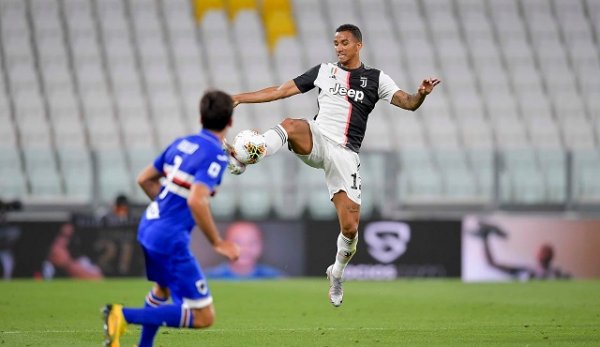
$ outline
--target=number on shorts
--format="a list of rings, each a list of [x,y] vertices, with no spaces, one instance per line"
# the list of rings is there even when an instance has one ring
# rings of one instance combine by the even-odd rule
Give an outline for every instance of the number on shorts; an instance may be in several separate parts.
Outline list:
[[[353,179],[353,183],[351,187],[349,188],[354,189],[359,189],[360,191],[361,187],[360,178],[357,173],[355,173],[351,175]],[[357,180],[359,181],[357,186]]]

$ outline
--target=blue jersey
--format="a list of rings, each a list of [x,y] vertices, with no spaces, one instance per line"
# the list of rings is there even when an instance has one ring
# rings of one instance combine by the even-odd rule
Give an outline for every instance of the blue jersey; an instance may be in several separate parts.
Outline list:
[[[199,183],[206,185],[214,194],[216,188],[221,182],[229,157],[222,148],[220,141],[213,133],[202,129],[198,134],[191,135],[177,139],[154,161],[154,167],[166,177],[160,193],[148,207],[140,223],[138,233],[138,240],[145,248],[159,253],[170,254],[183,247],[187,249],[190,238],[190,234],[195,224],[187,203],[188,198],[192,184]]]

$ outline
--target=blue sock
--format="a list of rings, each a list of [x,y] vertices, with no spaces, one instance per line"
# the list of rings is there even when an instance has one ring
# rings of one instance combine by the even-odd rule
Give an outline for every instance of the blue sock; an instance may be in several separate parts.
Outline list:
[[[193,317],[190,309],[184,308],[180,305],[172,305],[165,305],[155,308],[123,308],[123,312],[125,319],[128,323],[140,325],[166,326],[171,327],[191,327],[193,322]]]
[[[152,347],[155,336],[160,326],[152,325],[143,325],[138,345],[140,347]],[[158,307],[167,303],[168,299],[166,298],[160,298],[155,295],[150,291],[146,297],[145,300],[144,308],[154,308]]]

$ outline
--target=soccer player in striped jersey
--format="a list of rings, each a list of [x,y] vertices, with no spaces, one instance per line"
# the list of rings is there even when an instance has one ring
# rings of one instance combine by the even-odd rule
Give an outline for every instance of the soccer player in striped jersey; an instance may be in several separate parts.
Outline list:
[[[213,219],[209,203],[210,197],[214,195],[230,158],[222,147],[222,142],[232,123],[233,102],[231,96],[220,91],[211,91],[204,94],[200,102],[200,118],[203,128],[199,133],[177,139],[156,158],[153,164],[142,170],[138,177],[138,184],[152,201],[141,220],[138,232],[138,240],[144,252],[147,278],[155,284],[146,297],[144,308],[126,308],[117,304],[107,305],[104,310],[106,346],[119,346],[119,338],[124,332],[127,323],[143,325],[139,346],[152,346],[155,335],[161,325],[183,328],[205,328],[213,324],[214,318],[213,300],[203,272],[189,249],[190,234],[194,226],[198,226],[217,252],[233,261],[239,257],[239,247],[233,243],[222,239]]]
[[[402,109],[415,111],[440,81],[434,78],[429,78],[422,81],[416,93],[409,94],[399,89],[391,78],[382,71],[366,66],[361,62],[360,54],[363,44],[360,29],[353,24],[344,24],[337,28],[333,42],[339,60],[335,63],[323,63],[312,68],[296,78],[279,85],[252,92],[233,95],[234,104],[268,102],[307,92],[316,87],[319,89],[318,101],[319,111],[313,120],[287,118],[278,125],[264,133],[267,144],[267,156],[273,155],[287,143],[290,149],[303,161],[310,166],[324,170],[330,197],[336,208],[341,230],[337,240],[337,251],[334,264],[327,268],[326,273],[330,282],[329,297],[332,304],[337,307],[341,305],[343,297],[342,283],[344,269],[356,251],[357,236],[359,220],[361,183],[358,153],[366,130],[367,118],[380,98]]]

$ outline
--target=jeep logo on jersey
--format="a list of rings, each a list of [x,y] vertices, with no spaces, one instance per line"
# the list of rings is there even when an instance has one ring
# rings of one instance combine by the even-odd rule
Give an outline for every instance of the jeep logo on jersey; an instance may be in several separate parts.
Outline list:
[[[344,87],[343,87],[338,83],[336,83],[334,87],[329,90],[333,95],[347,96],[355,101],[361,102],[364,98],[364,93],[363,91],[359,91],[352,89],[348,89]]]
[[[404,254],[407,248],[407,244],[410,240],[411,233],[408,224],[399,222],[374,222],[368,224],[365,229],[364,234],[365,241],[368,246],[368,252],[373,258],[383,263],[391,263]]]

